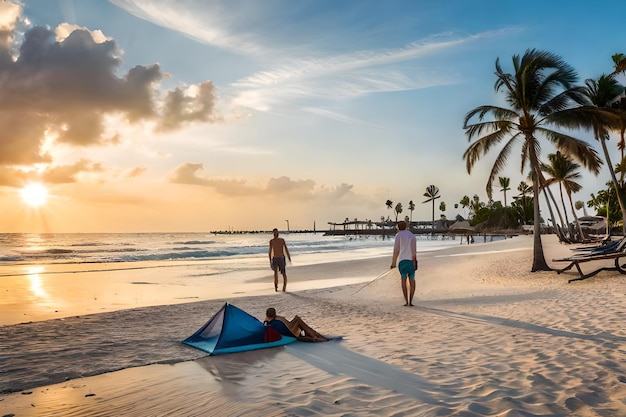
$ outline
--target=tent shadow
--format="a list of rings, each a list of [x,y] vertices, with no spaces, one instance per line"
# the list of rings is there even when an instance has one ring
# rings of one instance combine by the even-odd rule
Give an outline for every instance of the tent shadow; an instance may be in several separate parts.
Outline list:
[[[207,356],[196,360],[197,363],[214,377],[218,382],[226,382],[237,383],[243,381],[249,376],[251,367],[261,367],[275,360],[276,355],[280,352],[284,352],[284,347],[277,347],[222,355],[212,356]]]

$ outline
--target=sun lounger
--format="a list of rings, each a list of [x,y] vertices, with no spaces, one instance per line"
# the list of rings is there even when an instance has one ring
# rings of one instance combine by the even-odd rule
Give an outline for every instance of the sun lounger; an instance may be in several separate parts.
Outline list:
[[[553,259],[553,262],[570,262],[566,267],[559,269],[555,269],[558,274],[569,270],[575,266],[580,277],[568,280],[568,284],[573,281],[583,280],[591,277],[602,271],[617,271],[622,274],[626,274],[626,269],[620,263],[620,259],[626,256],[626,238],[621,238],[615,246],[608,245],[594,249],[585,253],[578,253],[567,258],[559,259]],[[596,261],[608,261],[610,260],[614,261],[614,266],[604,266],[587,273],[582,272],[580,264]]]
[[[597,242],[595,242],[600,244],[593,245],[583,246],[571,249],[575,252],[587,253],[598,250],[605,251],[614,251],[615,249],[621,242],[624,238],[612,241],[609,237]]]

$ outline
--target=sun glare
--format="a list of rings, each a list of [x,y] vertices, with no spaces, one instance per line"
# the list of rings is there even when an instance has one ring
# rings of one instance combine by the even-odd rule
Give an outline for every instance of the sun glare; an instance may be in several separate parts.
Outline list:
[[[42,184],[38,183],[32,183],[22,188],[20,194],[22,199],[28,206],[33,207],[39,207],[45,204],[47,200],[48,194],[47,189]]]

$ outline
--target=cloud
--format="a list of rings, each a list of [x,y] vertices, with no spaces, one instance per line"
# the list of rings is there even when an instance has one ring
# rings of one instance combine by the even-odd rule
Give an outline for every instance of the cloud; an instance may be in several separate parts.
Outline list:
[[[21,187],[28,181],[30,176],[28,172],[0,165],[0,186],[14,187],[17,188]]]
[[[19,46],[13,42],[21,8],[13,3],[0,2],[0,93],[0,165],[26,165],[52,162],[51,156],[42,149],[44,142],[83,147],[117,144],[121,136],[106,125],[107,115],[118,115],[131,124],[151,120],[158,131],[176,130],[192,122],[216,122],[215,109],[216,92],[210,80],[194,85],[179,87],[163,93],[159,89],[161,80],[166,76],[157,64],[135,66],[125,74],[119,75],[123,53],[114,40],[97,31],[92,31],[69,24],[60,24],[55,31],[45,27],[32,27],[25,32]]]
[[[219,194],[230,196],[258,197],[263,196],[272,197],[279,196],[293,200],[303,201],[325,199],[331,201],[337,201],[353,195],[353,186],[345,183],[335,187],[317,187],[315,180],[293,180],[285,176],[270,178],[264,186],[249,185],[245,179],[217,179],[202,175],[205,165],[198,163],[185,163],[178,166],[169,177],[170,182],[175,183],[193,185],[212,188]]]
[[[288,59],[277,59],[278,64],[272,68],[257,72],[233,83],[232,87],[237,91],[233,103],[266,112],[282,102],[312,98],[336,101],[350,99],[368,94],[407,91],[454,84],[458,82],[458,74],[452,69],[430,68],[426,58],[430,55],[484,39],[509,34],[508,30],[481,33],[465,37],[456,37],[451,34],[443,34],[412,42],[403,47],[374,50],[366,50],[330,55],[314,54]],[[398,63],[407,63],[404,67]]]
[[[379,48],[371,50],[350,50],[350,39],[341,36],[350,21],[342,21],[341,17],[312,15],[306,7],[292,2],[256,5],[256,2],[214,1],[201,3],[182,0],[109,0],[114,4],[140,18],[181,33],[200,42],[251,58],[261,70],[232,83],[229,90],[233,105],[265,112],[280,108],[300,108],[296,104],[300,101],[313,98],[331,101],[344,100],[371,94],[414,90],[457,83],[460,71],[456,68],[431,67],[428,58],[440,52],[453,50],[467,44],[490,38],[505,36],[518,29],[506,29],[461,36],[448,32],[422,38],[398,47]],[[360,16],[360,10],[350,8],[350,15]],[[342,10],[352,6],[343,4],[332,6]],[[298,16],[297,25],[288,16]],[[323,24],[326,33],[319,35]],[[315,42],[310,36],[315,31]]]
[[[129,170],[124,175],[128,178],[135,178],[140,176],[147,171],[147,167],[136,167]]]
[[[262,44],[256,41],[257,35],[244,30],[245,25],[240,25],[240,31],[233,31],[228,24],[233,24],[233,19],[228,17],[228,10],[238,10],[241,17],[243,8],[249,8],[254,5],[248,1],[246,5],[236,5],[233,0],[223,5],[216,1],[202,2],[202,11],[198,10],[182,1],[146,0],[108,0],[112,3],[137,17],[169,29],[175,30],[197,41],[231,51],[248,55],[264,56],[268,51]]]
[[[103,168],[99,163],[95,163],[84,159],[82,159],[73,164],[48,167],[41,173],[41,179],[47,183],[59,184],[68,183],[73,183],[77,182],[77,176],[82,173],[89,172],[102,172]]]

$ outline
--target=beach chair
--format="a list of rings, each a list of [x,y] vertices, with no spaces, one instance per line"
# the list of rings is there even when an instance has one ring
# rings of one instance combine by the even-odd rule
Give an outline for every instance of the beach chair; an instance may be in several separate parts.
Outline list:
[[[573,248],[572,251],[577,252],[583,252],[588,253],[595,250],[612,251],[617,247],[624,238],[619,239],[615,240],[611,240],[610,235],[598,241],[593,242],[589,242],[588,241],[589,245]],[[597,243],[592,245],[591,243]]]
[[[583,280],[594,276],[602,271],[617,271],[622,274],[626,274],[626,265],[620,265],[620,259],[626,256],[626,237],[618,241],[613,245],[606,245],[584,253],[578,253],[567,258],[559,259],[553,259],[553,262],[569,262],[567,266],[563,268],[554,270],[559,274],[575,267],[578,272],[579,277],[568,280],[568,283],[575,281]],[[580,264],[596,261],[607,261],[610,260],[614,261],[614,266],[603,266],[587,273],[582,272]]]

